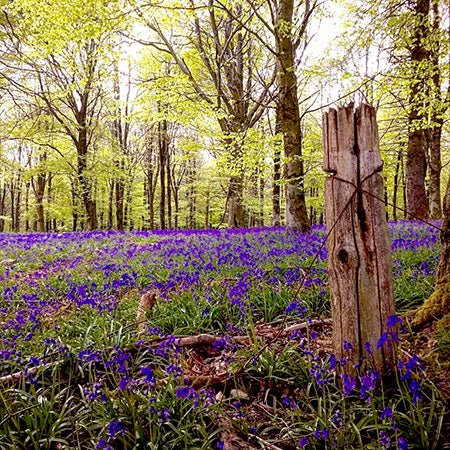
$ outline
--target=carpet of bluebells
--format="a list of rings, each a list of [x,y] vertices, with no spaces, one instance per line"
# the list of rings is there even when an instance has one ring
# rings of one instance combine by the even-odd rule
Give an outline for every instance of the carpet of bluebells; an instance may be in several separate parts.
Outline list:
[[[310,234],[289,233],[279,228],[228,230],[111,232],[44,234],[0,234],[0,306],[0,448],[141,449],[232,449],[245,442],[246,448],[311,449],[432,449],[445,448],[445,402],[427,376],[424,363],[415,355],[401,349],[408,333],[400,313],[416,308],[432,292],[439,255],[438,228],[411,222],[390,223],[397,315],[389,320],[403,331],[389,338],[400,341],[399,361],[396,375],[385,381],[370,365],[370,353],[377,350],[367,348],[367,360],[355,376],[345,373],[345,360],[339,362],[320,341],[329,330],[310,327],[281,338],[260,336],[261,325],[273,324],[272,330],[298,323],[311,323],[330,316],[324,227],[315,227]],[[143,327],[135,323],[140,296],[152,288],[160,294]],[[212,345],[184,348],[179,338],[202,333],[216,336]]]

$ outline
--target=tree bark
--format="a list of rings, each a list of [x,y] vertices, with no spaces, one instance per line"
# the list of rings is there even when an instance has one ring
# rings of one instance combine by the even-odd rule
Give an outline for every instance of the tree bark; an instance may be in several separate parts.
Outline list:
[[[408,119],[409,131],[407,151],[407,207],[409,219],[424,220],[428,218],[428,203],[425,185],[425,180],[427,164],[426,157],[426,147],[425,116],[422,106],[421,96],[427,92],[426,85],[427,81],[423,75],[423,65],[429,62],[430,55],[427,49],[425,40],[429,34],[428,23],[428,17],[430,5],[430,0],[416,0],[414,7],[414,18],[416,22],[414,26],[410,54],[411,65],[417,78],[410,81],[409,90],[409,108]]]
[[[302,141],[301,122],[298,103],[297,84],[294,55],[295,51],[292,32],[294,4],[293,0],[280,0],[278,7],[275,27],[276,31],[276,38],[278,73],[277,77],[279,92],[276,107],[283,135],[284,153],[287,160],[285,167],[286,191],[286,224],[289,230],[306,231],[310,230],[310,222],[307,215],[304,187],[304,169],[302,157]]]
[[[443,101],[441,90],[441,71],[439,63],[441,44],[439,36],[440,32],[440,25],[439,2],[433,0],[432,5],[433,17],[431,35],[430,37],[433,41],[430,50],[430,60],[433,72],[431,78],[431,87],[430,98],[428,102],[431,110],[430,117],[431,122],[430,127],[427,131],[428,157],[429,178],[428,191],[430,219],[438,220],[442,218],[441,196],[441,172],[442,168],[441,157],[441,144],[442,130],[444,122],[444,116],[448,108],[448,104]],[[449,38],[450,36],[450,24],[449,26]]]
[[[243,227],[245,223],[245,217],[243,203],[243,176],[231,176],[229,181],[228,210],[228,228],[236,228]]]
[[[116,218],[117,230],[124,230],[125,228],[124,210],[125,190],[125,183],[124,176],[125,164],[123,158],[121,158],[120,162],[116,162],[116,166],[118,170],[118,174],[115,181],[115,198]]]
[[[167,123],[164,119],[158,123],[158,139],[159,149],[160,193],[160,229],[166,229],[166,217],[165,213],[166,197],[166,170],[167,140]]]
[[[6,183],[5,183],[0,180],[0,232],[4,232],[5,230],[5,222],[4,217],[6,213],[6,206],[5,208],[6,198],[7,188]]]
[[[196,201],[196,191],[195,187],[196,171],[196,163],[195,159],[192,159],[191,164],[190,176],[189,199],[189,228],[194,229],[196,228],[196,212],[197,208]]]
[[[441,232],[441,254],[436,277],[436,286],[433,293],[418,310],[413,320],[412,324],[414,329],[419,329],[433,321],[441,318],[450,314],[450,178],[449,176],[444,201],[444,214]]]
[[[400,149],[397,154],[397,159],[395,167],[394,179],[393,194],[393,201],[392,199],[393,207],[393,219],[395,222],[398,218],[397,212],[398,208],[398,202],[399,180],[401,164],[401,161],[403,157],[403,153],[401,149]]]

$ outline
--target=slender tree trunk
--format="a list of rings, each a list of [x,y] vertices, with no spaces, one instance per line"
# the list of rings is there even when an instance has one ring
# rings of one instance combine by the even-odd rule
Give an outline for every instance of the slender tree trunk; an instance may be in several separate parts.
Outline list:
[[[45,171],[45,166],[48,154],[44,153],[39,156],[39,164],[40,170],[36,177],[37,178],[32,178],[32,185],[36,201],[36,226],[38,232],[45,232],[45,219],[44,200],[47,181],[47,175]]]
[[[155,218],[154,203],[155,191],[153,181],[154,176],[152,171],[147,172],[147,199],[149,219],[149,225],[152,230],[155,228]]]
[[[132,199],[132,189],[134,178],[129,173],[129,181],[126,191],[127,192],[126,199],[125,215],[124,220],[125,226],[127,226],[129,230],[133,230],[135,226],[133,214]]]
[[[168,225],[169,229],[172,229],[172,189],[171,166],[170,168],[171,161],[169,149],[167,147],[166,162],[167,184],[167,215]]]
[[[428,195],[429,201],[430,219],[442,219],[441,194],[441,172],[442,168],[441,159],[441,143],[442,131],[444,120],[443,118],[449,106],[443,102],[441,90],[441,70],[439,64],[439,55],[441,47],[440,39],[438,38],[440,31],[440,25],[439,2],[436,0],[432,2],[433,19],[432,24],[431,38],[433,38],[433,44],[430,50],[430,58],[433,69],[433,73],[431,78],[432,84],[429,105],[431,112],[430,116],[431,126],[427,131],[428,155],[429,183]],[[449,38],[450,36],[450,24],[449,26]]]
[[[407,219],[407,185],[405,169],[404,159],[403,156],[400,163],[401,165],[401,185],[402,189],[403,209],[403,219]]]
[[[174,228],[177,229],[179,228],[179,216],[180,212],[179,199],[179,189],[178,187],[174,187],[173,192],[174,201],[175,211],[174,224]]]
[[[116,163],[119,173],[115,182],[115,200],[116,214],[117,230],[124,230],[125,226],[124,211],[125,183],[124,176],[124,163],[123,157],[120,162]]]
[[[190,177],[189,200],[189,228],[194,229],[196,228],[196,208],[197,210],[196,201],[195,179],[196,177],[196,162],[193,158],[190,173]]]
[[[166,195],[166,165],[165,161],[166,157],[167,129],[167,124],[165,120],[163,120],[158,123],[159,157],[160,181],[160,229],[166,229],[166,217],[165,213]]]
[[[5,183],[0,180],[0,232],[4,232],[5,230],[5,222],[4,217],[6,213],[6,209],[5,207],[7,188],[6,183]]]
[[[210,224],[210,191],[208,190],[206,194],[205,207],[205,215],[204,226],[205,228],[209,228]]]
[[[400,170],[401,166],[401,162],[403,158],[403,153],[401,149],[400,149],[397,154],[397,158],[395,168],[394,178],[393,195],[393,201],[392,199],[393,207],[393,219],[395,222],[398,218],[397,210],[398,208],[398,200],[399,182]]]
[[[416,0],[415,5],[415,13],[416,23],[414,27],[412,39],[412,46],[410,56],[412,69],[418,74],[418,79],[410,80],[409,93],[409,112],[408,117],[409,131],[407,153],[407,209],[409,218],[422,220],[428,218],[428,203],[425,185],[425,180],[427,163],[426,158],[426,135],[423,122],[425,119],[422,106],[421,96],[428,91],[426,87],[427,81],[419,71],[422,70],[420,66],[427,63],[430,57],[425,41],[429,33],[428,26],[428,17],[430,5],[430,0]]]
[[[29,232],[30,228],[29,211],[29,201],[30,193],[31,183],[29,180],[26,184],[25,197],[25,231]]]
[[[113,212],[114,206],[113,208],[114,200],[115,184],[115,180],[112,178],[110,181],[108,197],[108,214],[107,227],[110,231],[113,227]]]
[[[13,186],[14,196],[14,200],[15,204],[13,210],[12,221],[13,227],[13,231],[18,232],[20,231],[21,217],[21,208],[22,186],[22,175],[20,170]]]
[[[286,191],[286,223],[289,230],[306,231],[310,229],[310,222],[307,215],[304,188],[304,171],[302,155],[302,141],[301,122],[298,103],[297,84],[297,79],[295,71],[294,47],[292,31],[287,28],[293,25],[294,0],[279,0],[276,22],[276,40],[278,59],[278,79],[279,95],[276,106],[283,135],[284,151],[287,160],[285,165]]]
[[[52,181],[53,177],[50,173],[48,177],[47,190],[47,202],[49,210],[50,210],[52,203],[52,197],[53,193],[52,188]],[[50,232],[52,224],[50,215],[48,213],[45,228],[46,232]]]
[[[264,213],[265,193],[265,181],[261,173],[261,171],[259,171],[259,218],[258,222],[259,226],[263,227],[264,225]]]
[[[273,176],[272,199],[272,222],[273,226],[281,226],[281,208],[280,204],[281,200],[281,187],[280,183],[281,179],[281,150],[279,146],[276,146],[274,156]]]
[[[10,180],[9,184],[10,202],[10,215],[11,231],[14,231],[15,225],[15,189],[14,182]]]
[[[428,159],[429,177],[429,207],[430,211],[429,218],[437,220],[442,218],[441,195],[441,172],[442,168],[441,159],[441,143],[442,127],[443,123],[440,124],[427,131],[429,137],[428,144],[429,155]]]

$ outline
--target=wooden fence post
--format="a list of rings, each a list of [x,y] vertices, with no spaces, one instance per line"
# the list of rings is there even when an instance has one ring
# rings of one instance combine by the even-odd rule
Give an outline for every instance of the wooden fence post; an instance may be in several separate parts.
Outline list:
[[[394,363],[394,351],[385,346],[377,352],[377,343],[383,332],[387,331],[387,318],[394,314],[394,306],[392,280],[391,243],[385,213],[383,180],[380,174],[383,165],[379,152],[375,108],[364,104],[355,109],[352,104],[338,109],[330,109],[323,117],[324,170],[330,174],[326,181],[325,194],[325,210],[327,230],[330,234],[327,244],[330,293],[332,302],[334,352],[338,358],[348,357],[351,345],[354,364],[364,355],[369,356],[366,349],[369,342],[376,368],[386,374]],[[351,373],[355,370],[346,366],[345,371]]]

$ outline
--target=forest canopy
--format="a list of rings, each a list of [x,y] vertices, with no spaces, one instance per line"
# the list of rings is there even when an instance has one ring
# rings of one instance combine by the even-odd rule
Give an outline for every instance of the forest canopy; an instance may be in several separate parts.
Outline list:
[[[283,225],[305,231],[312,223],[323,222],[323,196],[324,182],[321,116],[330,106],[366,102],[376,107],[384,172],[389,218],[441,219],[449,156],[448,109],[450,96],[449,79],[449,3],[439,0],[324,2],[316,0],[165,0],[161,2],[85,0],[62,1],[2,0],[0,20],[0,231],[70,231],[102,229],[155,229]]]

